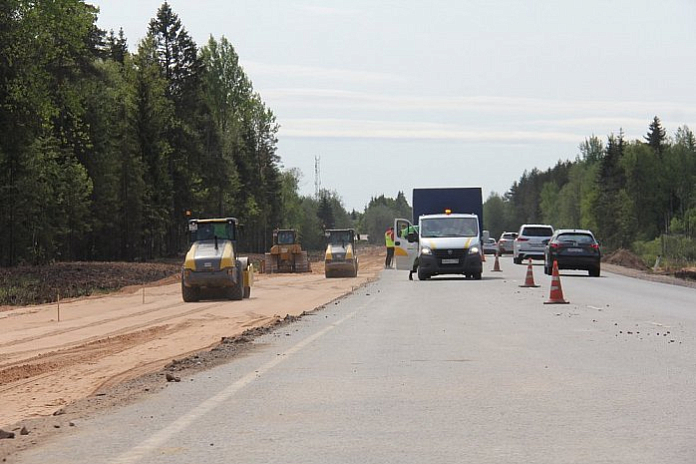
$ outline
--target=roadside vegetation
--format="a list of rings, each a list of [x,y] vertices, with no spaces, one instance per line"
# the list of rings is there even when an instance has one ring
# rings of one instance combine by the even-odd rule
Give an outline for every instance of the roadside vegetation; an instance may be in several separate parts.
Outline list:
[[[626,140],[622,131],[608,136],[606,143],[594,135],[581,143],[576,160],[561,162],[546,171],[533,170],[525,173],[504,195],[492,194],[484,204],[484,218],[494,237],[504,230],[515,230],[523,223],[548,223],[557,228],[585,228],[593,230],[606,254],[619,249],[629,250],[638,255],[649,267],[681,268],[696,265],[696,136],[687,126],[680,127],[669,137],[659,118],[655,116],[642,140]]]
[[[139,286],[145,283],[151,283],[177,275],[180,270],[180,263],[114,263],[92,262],[72,262],[38,266],[21,266],[9,268],[0,268],[0,306],[18,306],[49,303],[57,300],[88,296],[110,292],[131,286]]]
[[[0,267],[79,260],[136,261],[176,255],[185,248],[187,218],[235,215],[243,224],[242,247],[251,252],[266,251],[274,228],[297,226],[310,246],[320,246],[322,226],[346,226],[352,224],[337,195],[326,190],[311,198],[298,195],[299,172],[282,170],[275,137],[279,128],[272,110],[266,105],[241,66],[235,49],[224,36],[198,46],[168,3],[164,2],[149,22],[147,36],[131,51],[122,30],[106,32],[96,27],[97,9],[82,0],[43,2],[8,0],[0,6],[0,215],[0,230],[6,242],[0,250]]]

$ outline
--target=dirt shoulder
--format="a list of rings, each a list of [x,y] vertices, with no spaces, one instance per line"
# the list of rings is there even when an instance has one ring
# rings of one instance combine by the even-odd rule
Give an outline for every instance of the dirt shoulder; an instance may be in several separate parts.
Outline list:
[[[696,280],[679,278],[672,275],[653,272],[650,270],[637,269],[606,263],[602,263],[602,270],[604,271],[618,274],[643,280],[651,281],[692,288],[696,288]]]
[[[0,458],[5,458],[71,425],[78,426],[80,418],[129,401],[167,386],[191,372],[212,367],[250,349],[250,341],[258,335],[282,326],[343,296],[379,276],[383,266],[384,255],[381,248],[367,248],[360,253],[360,271],[358,277],[325,279],[323,263],[312,263],[312,273],[257,275],[250,299],[241,301],[208,300],[195,303],[184,303],[181,299],[179,281],[132,287],[110,295],[78,299],[60,304],[60,318],[57,304],[22,307],[0,313],[0,429],[14,433],[15,439],[0,439]],[[29,435],[20,435],[23,426]]]

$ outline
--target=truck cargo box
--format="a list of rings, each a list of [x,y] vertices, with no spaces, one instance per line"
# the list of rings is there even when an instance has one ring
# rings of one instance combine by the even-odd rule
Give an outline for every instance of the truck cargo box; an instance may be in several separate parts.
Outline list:
[[[419,188],[413,189],[413,223],[418,224],[418,218],[422,215],[435,214],[442,214],[448,209],[453,213],[461,213],[474,214],[478,216],[481,229],[483,225],[483,208],[482,191],[480,187],[463,187],[461,188]]]

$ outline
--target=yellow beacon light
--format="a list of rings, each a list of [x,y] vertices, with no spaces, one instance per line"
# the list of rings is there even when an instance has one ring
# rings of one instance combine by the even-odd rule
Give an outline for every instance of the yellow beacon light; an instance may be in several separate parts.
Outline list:
[[[448,208],[446,210],[445,208],[445,213],[446,215],[450,215],[452,212],[452,210]]]

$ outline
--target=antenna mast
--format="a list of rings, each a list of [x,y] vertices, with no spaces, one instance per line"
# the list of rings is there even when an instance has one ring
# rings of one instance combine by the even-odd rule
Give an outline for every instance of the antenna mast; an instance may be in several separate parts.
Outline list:
[[[320,156],[315,156],[315,198],[319,198],[321,190],[320,166]]]

